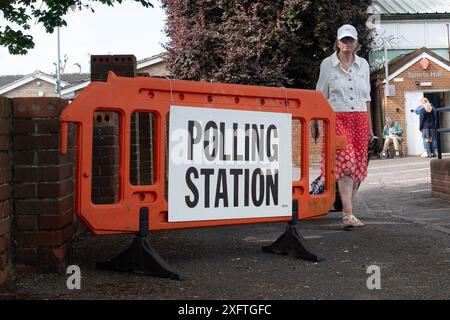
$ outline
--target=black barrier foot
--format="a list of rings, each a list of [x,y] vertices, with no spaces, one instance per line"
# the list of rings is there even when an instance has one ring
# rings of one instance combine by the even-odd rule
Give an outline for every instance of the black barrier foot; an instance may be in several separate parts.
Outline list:
[[[285,255],[292,252],[298,257],[306,260],[318,262],[323,260],[309,249],[303,237],[299,235],[297,230],[294,225],[288,225],[285,232],[270,246],[262,247],[263,252],[272,253]]]
[[[101,269],[125,272],[141,272],[147,275],[173,279],[177,280],[181,280],[181,276],[171,268],[169,264],[151,247],[146,238],[148,234],[148,208],[140,208],[140,223],[139,234],[133,239],[133,243],[127,249],[117,256],[108,261],[97,263],[96,267]]]
[[[272,253],[285,255],[292,252],[298,257],[306,260],[318,262],[323,261],[323,259],[312,252],[312,251],[306,244],[306,242],[303,237],[299,235],[296,227],[298,214],[297,216],[298,209],[297,202],[295,199],[293,202],[293,217],[292,222],[288,224],[285,232],[271,245],[262,247],[263,252]]]
[[[96,266],[101,269],[125,272],[142,272],[148,275],[171,279],[180,280],[181,276],[177,272],[173,271],[166,261],[164,261],[161,257],[149,244],[146,238],[136,236],[133,240],[133,242],[129,248],[117,256],[108,261],[97,263]]]

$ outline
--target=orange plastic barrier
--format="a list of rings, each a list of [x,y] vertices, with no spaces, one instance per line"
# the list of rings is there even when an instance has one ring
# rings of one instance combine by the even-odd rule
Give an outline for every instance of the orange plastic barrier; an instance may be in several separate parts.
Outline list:
[[[334,202],[335,196],[335,150],[345,147],[345,138],[335,135],[335,114],[325,98],[319,91],[252,86],[173,80],[157,78],[119,78],[110,72],[107,82],[93,82],[61,113],[61,153],[66,154],[68,125],[71,121],[77,124],[78,128],[77,192],[76,215],[96,234],[135,233],[139,230],[139,208],[146,207],[149,211],[148,231],[269,222],[290,221],[292,217],[279,217],[182,222],[168,222],[168,204],[165,197],[166,153],[166,119],[171,105],[229,109],[237,110],[291,113],[293,120],[298,119],[301,123],[301,155],[309,155],[309,123],[312,119],[323,120],[326,128],[324,140],[326,148],[325,170],[326,178],[326,192],[318,196],[310,196],[309,191],[310,179],[308,157],[301,156],[301,180],[293,182],[293,200],[298,199],[298,219],[307,219],[325,215]],[[101,111],[115,111],[120,115],[120,123],[119,202],[112,204],[94,204],[91,199],[93,142],[93,125],[94,113]],[[133,112],[150,112],[156,116],[155,146],[155,179],[153,185],[131,185],[130,180],[130,166],[131,116]]]

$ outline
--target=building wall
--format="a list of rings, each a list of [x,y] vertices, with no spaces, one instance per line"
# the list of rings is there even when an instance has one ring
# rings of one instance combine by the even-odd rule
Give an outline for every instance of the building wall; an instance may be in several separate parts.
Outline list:
[[[415,49],[423,47],[434,48],[448,48],[447,31],[446,24],[450,23],[450,19],[434,20],[427,20],[413,20],[391,21],[381,21],[380,29],[377,32],[376,41],[381,37],[391,38],[391,40],[388,45],[388,49]]]
[[[36,79],[26,84],[8,92],[2,96],[9,98],[22,97],[40,97],[39,93],[41,91],[43,95],[41,97],[56,97],[55,90],[55,85],[40,79]]]
[[[424,47],[429,48],[446,59],[450,59],[449,55],[448,46],[447,29],[446,24],[450,23],[450,19],[432,20],[402,20],[398,21],[388,20],[381,20],[379,28],[374,36],[374,48],[380,48],[370,54],[370,60],[373,65],[377,59],[379,62],[384,57],[383,37],[389,39],[387,47],[389,59],[392,59],[402,54]]]
[[[395,84],[395,96],[384,98],[384,85],[379,86],[380,93],[382,98],[382,109],[384,118],[387,116],[391,117],[394,121],[398,121],[403,130],[403,136],[404,138],[402,144],[404,153],[408,154],[407,145],[407,126],[405,114],[405,92],[410,91],[420,91],[429,92],[446,90],[450,91],[450,72],[440,66],[435,64],[431,61],[427,70],[422,70],[419,61],[397,76],[396,79],[399,79],[403,78],[403,82],[396,82],[391,79],[390,84]],[[443,77],[428,77],[412,78],[408,77],[408,72],[417,73],[427,72],[429,75],[432,72],[443,72]],[[417,85],[416,82],[431,82],[433,86],[427,87],[422,87]]]
[[[139,73],[147,73],[151,76],[167,76],[171,75],[169,71],[167,69],[164,61],[157,63],[147,67],[139,69],[138,72]]]

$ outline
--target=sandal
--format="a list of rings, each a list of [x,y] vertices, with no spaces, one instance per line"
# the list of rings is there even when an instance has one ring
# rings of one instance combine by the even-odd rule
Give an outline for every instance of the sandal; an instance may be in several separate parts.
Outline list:
[[[351,229],[355,227],[363,227],[364,225],[364,223],[358,219],[352,214],[351,214],[343,217],[343,229],[346,230]]]

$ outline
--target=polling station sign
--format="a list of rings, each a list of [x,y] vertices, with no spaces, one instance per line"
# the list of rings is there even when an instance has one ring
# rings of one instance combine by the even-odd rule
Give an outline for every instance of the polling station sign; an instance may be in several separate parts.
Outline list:
[[[171,106],[169,124],[169,153],[168,222],[194,221],[292,216],[292,168],[291,145],[291,114],[177,106]]]

